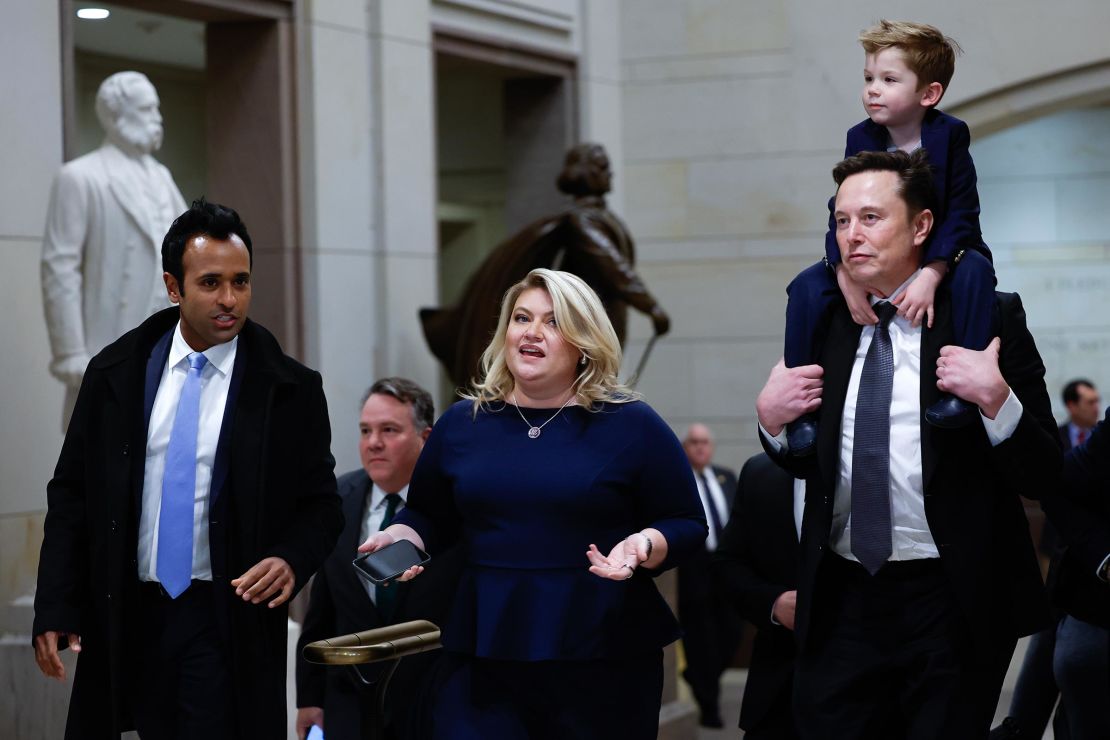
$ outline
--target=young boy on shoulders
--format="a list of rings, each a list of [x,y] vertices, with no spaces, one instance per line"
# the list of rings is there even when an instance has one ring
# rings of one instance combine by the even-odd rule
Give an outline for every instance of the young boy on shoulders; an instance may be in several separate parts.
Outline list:
[[[927,150],[933,170],[937,209],[933,234],[926,246],[921,269],[906,289],[891,302],[898,306],[898,314],[918,326],[923,320],[932,328],[934,299],[937,288],[947,276],[952,297],[953,344],[976,350],[984,349],[991,338],[991,310],[996,282],[990,251],[981,237],[975,167],[969,152],[970,135],[966,123],[936,109],[953,75],[958,46],[933,26],[910,22],[884,20],[861,33],[859,39],[865,53],[863,104],[869,118],[848,130],[845,157],[876,150]],[[825,259],[801,272],[789,285],[784,360],[789,368],[813,363],[816,357],[815,334],[822,317],[837,296],[842,294],[856,323],[877,324],[866,290],[852,281],[846,270],[841,269],[835,222],[830,215]],[[950,429],[965,425],[978,416],[971,405],[949,394],[925,411],[928,423]],[[816,447],[816,419],[806,415],[788,427],[788,445],[795,455],[811,454]]]

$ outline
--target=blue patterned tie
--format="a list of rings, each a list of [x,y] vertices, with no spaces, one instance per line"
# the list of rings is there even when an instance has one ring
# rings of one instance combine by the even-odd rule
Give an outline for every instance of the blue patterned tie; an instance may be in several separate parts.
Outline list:
[[[200,405],[201,377],[207,359],[203,353],[192,353],[188,357],[190,367],[179,400],[166,453],[158,534],[157,565],[157,577],[168,594],[175,599],[190,586],[192,569],[196,457]]]
[[[892,539],[890,509],[890,411],[893,381],[893,352],[888,326],[897,308],[888,302],[881,302],[874,307],[879,319],[863,366],[855,413],[851,493],[851,551],[870,574],[874,575],[888,559],[892,551]]]

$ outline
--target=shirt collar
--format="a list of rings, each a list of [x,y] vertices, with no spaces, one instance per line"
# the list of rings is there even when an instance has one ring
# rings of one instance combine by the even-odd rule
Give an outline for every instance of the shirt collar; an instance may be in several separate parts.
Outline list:
[[[387,494],[378,484],[374,483],[372,487],[370,505],[370,509],[372,510],[384,505]],[[400,496],[402,504],[407,504],[407,494],[410,486],[407,483],[403,488],[396,492]]]
[[[228,375],[233,368],[238,339],[237,335],[229,341],[222,344],[215,345],[203,351],[208,363],[214,367],[221,375]],[[173,369],[195,351],[186,342],[181,331],[181,324],[180,319],[175,328],[168,357],[168,366]]]

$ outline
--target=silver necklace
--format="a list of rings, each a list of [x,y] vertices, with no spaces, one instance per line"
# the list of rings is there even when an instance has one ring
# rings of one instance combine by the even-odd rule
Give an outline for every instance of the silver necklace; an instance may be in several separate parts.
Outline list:
[[[516,401],[515,396],[515,392],[511,396],[511,400],[518,413],[522,419],[529,427],[527,435],[530,439],[535,439],[540,436],[542,428],[556,418],[575,398],[574,394],[548,419],[538,426],[533,425],[524,415]]]

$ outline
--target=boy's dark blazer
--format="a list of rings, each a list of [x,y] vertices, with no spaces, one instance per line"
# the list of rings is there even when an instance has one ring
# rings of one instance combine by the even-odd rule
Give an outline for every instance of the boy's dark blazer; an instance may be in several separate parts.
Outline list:
[[[951,267],[962,249],[975,249],[991,260],[991,252],[983,242],[979,220],[980,210],[975,167],[969,151],[970,133],[966,123],[934,108],[927,112],[922,123],[921,146],[927,150],[933,171],[933,181],[936,200],[933,231],[926,245],[922,264],[943,259]],[[867,151],[885,151],[889,145],[888,129],[866,118],[847,132],[845,158]],[[826,235],[826,257],[832,265],[841,261],[832,214],[835,199],[830,199],[829,229]]]
[[[981,423],[958,430],[940,430],[926,423],[923,412],[941,396],[936,384],[936,363],[941,347],[951,343],[951,296],[943,286],[937,295],[934,329],[923,330],[920,361],[921,450],[924,501],[927,520],[961,612],[971,630],[973,650],[994,653],[1020,637],[1037,631],[1048,624],[1048,610],[1040,573],[1020,495],[1036,500],[1058,482],[1062,460],[1058,434],[1044,381],[1044,366],[1028,328],[1020,297],[1011,293],[996,293],[995,324],[1001,337],[1000,370],[1024,409],[1013,435],[992,448]],[[818,570],[829,549],[833,505],[839,468],[841,416],[861,329],[853,320],[841,299],[834,305],[819,364],[825,369],[817,454],[801,459],[777,451],[759,434],[766,450],[781,466],[807,480],[806,503],[802,529],[796,628],[799,649],[804,651],[809,635]]]
[[[180,309],[173,307],[159,312],[103,350],[89,363],[52,480],[47,487],[48,509],[40,558],[33,635],[52,630],[81,634],[82,642],[70,703],[66,738],[107,737],[133,727],[131,705],[135,661],[143,660],[143,646],[137,643],[137,535],[143,484],[148,417]],[[217,624],[229,648],[238,731],[240,737],[277,737],[285,735],[287,608],[248,604],[235,597],[229,582],[267,556],[282,557],[293,569],[299,591],[331,550],[343,525],[330,450],[330,425],[320,375],[284,355],[272,334],[249,319],[242,328],[213,470],[209,528]]]
[[[339,740],[361,737],[360,705],[373,703],[373,687],[366,687],[350,667],[317,665],[307,662],[301,654],[303,647],[313,641],[422,618],[443,626],[451,605],[462,567],[461,552],[457,546],[434,558],[420,577],[410,582],[389,586],[400,589],[392,618],[387,620],[377,609],[351,562],[356,557],[362,525],[365,518],[365,503],[373,482],[362,468],[340,476],[338,483],[346,523],[334,550],[317,573],[312,585],[309,605],[296,651],[296,672],[297,706],[322,706],[327,736]],[[387,699],[391,713],[390,722],[397,737],[424,738],[426,731],[420,727],[419,712],[427,713],[430,706],[429,690],[435,679],[433,672],[441,650],[403,658],[391,680]],[[374,679],[378,674],[372,665],[360,669],[366,679]]]
[[[790,697],[794,670],[795,648],[793,632],[770,621],[773,605],[781,594],[795,588],[798,563],[798,540],[794,517],[793,496],[793,477],[761,453],[749,459],[742,468],[731,515],[713,562],[713,572],[717,586],[757,630],[741,708],[739,726],[748,733],[783,738],[794,737]]]

